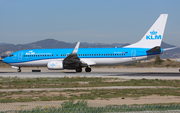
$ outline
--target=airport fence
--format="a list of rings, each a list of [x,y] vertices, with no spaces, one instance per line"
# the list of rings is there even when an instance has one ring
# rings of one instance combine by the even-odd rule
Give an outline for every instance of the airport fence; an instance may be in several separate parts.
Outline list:
[[[85,101],[79,101],[75,103],[72,101],[66,101],[62,103],[63,102],[53,101],[46,102],[40,101],[42,102],[1,102],[0,105],[0,113],[94,113],[113,112],[122,112],[126,113],[131,112],[136,113],[155,113],[153,112],[160,113],[180,113],[180,104],[170,104],[152,105],[114,105],[100,104],[96,104],[88,103]]]

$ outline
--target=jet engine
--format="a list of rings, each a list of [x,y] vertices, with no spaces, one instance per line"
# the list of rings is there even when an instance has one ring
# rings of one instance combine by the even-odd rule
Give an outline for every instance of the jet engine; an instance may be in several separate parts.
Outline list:
[[[63,66],[63,61],[51,61],[47,63],[47,68],[50,70],[60,70],[64,69]]]

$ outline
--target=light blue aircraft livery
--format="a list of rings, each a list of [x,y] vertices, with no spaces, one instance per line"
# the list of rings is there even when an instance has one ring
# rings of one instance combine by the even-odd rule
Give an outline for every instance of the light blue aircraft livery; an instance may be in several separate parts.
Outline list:
[[[21,67],[46,67],[50,70],[58,70],[69,69],[76,70],[76,72],[82,72],[82,67],[86,67],[85,70],[87,72],[91,72],[91,66],[102,66],[117,65],[131,63],[152,58],[162,53],[164,49],[160,48],[163,37],[165,27],[168,15],[169,14],[161,14],[157,20],[156,21],[139,42],[120,48],[79,48],[80,43],[79,41],[73,50],[73,48],[69,49],[35,49],[18,51],[13,53],[2,61],[10,65],[14,68],[15,68],[19,69],[16,71],[21,72]]]

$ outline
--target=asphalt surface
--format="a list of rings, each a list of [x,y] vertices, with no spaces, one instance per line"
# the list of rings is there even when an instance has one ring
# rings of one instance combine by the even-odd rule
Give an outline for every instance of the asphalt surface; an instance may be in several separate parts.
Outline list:
[[[92,69],[93,71],[89,73],[85,72],[77,73],[73,70],[49,70],[45,68],[39,69],[42,71],[40,72],[32,72],[32,69],[30,68],[26,68],[22,69],[22,72],[17,72],[16,69],[6,68],[4,69],[0,69],[0,76],[5,77],[24,77],[28,78],[45,77],[106,77],[104,78],[111,77],[115,78],[132,79],[140,79],[144,78],[149,79],[180,79],[180,73],[178,68],[114,68],[98,68]]]

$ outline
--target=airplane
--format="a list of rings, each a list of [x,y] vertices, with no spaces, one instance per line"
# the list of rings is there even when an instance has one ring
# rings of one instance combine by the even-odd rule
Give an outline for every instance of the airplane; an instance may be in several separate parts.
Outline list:
[[[2,61],[12,66],[12,68],[17,68],[17,72],[21,72],[21,67],[46,67],[50,70],[62,70],[67,69],[76,70],[76,72],[82,72],[82,68],[86,66],[85,71],[87,72],[91,72],[91,66],[112,66],[124,64],[131,63],[152,58],[160,54],[162,54],[163,50],[160,46],[162,41],[165,27],[168,15],[169,14],[161,14],[159,17],[143,37],[139,42],[120,48],[114,47],[116,48],[79,48],[80,42],[76,44],[75,48],[68,48],[64,49],[60,48],[54,49],[39,49],[23,50],[12,53],[10,56],[7,57]]]

